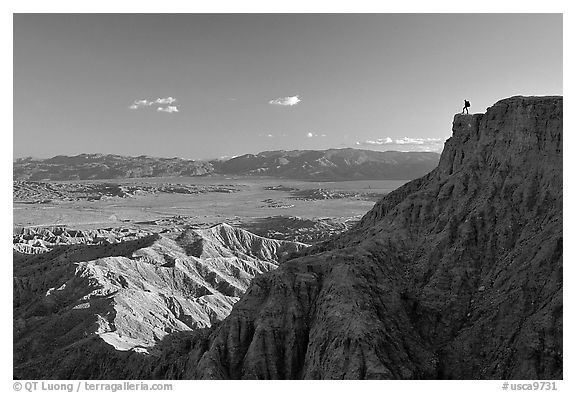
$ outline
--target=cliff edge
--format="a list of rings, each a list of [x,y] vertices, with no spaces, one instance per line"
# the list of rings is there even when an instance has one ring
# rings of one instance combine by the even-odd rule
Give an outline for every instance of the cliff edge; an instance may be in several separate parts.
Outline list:
[[[453,136],[447,141],[438,167],[427,175],[405,185],[378,202],[355,229],[253,281],[247,292],[213,335],[209,348],[181,376],[200,378],[348,378],[555,379],[562,376],[562,97],[514,97],[499,101],[483,114],[454,116]]]

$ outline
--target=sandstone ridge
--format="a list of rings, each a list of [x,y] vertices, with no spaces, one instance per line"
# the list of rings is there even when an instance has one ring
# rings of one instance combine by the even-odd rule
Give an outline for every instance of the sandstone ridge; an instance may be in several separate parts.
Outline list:
[[[301,243],[266,239],[222,223],[207,229],[188,229],[174,238],[156,234],[134,234],[129,231],[75,231],[64,228],[25,229],[15,236],[14,253],[14,348],[15,374],[29,377],[43,375],[47,363],[57,365],[71,359],[63,353],[69,350],[101,351],[148,353],[167,334],[206,328],[226,317],[253,277],[276,268],[282,259],[306,246]],[[37,249],[31,252],[23,245]]]

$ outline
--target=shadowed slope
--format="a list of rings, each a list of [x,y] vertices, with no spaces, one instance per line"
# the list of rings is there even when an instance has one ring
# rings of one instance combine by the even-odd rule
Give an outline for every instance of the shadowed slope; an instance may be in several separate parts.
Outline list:
[[[27,255],[15,251],[18,257],[14,259],[14,357],[16,373],[27,378],[46,377],[53,378],[62,374],[57,365],[69,356],[64,354],[71,348],[114,353],[110,349],[148,353],[167,334],[204,328],[226,317],[234,304],[255,275],[274,269],[285,255],[303,248],[305,244],[266,239],[223,224],[207,229],[185,231],[175,240],[159,235],[152,235],[116,243],[61,245],[41,254]],[[188,251],[190,237],[202,244],[203,253],[196,255]],[[73,231],[39,230],[38,234],[53,238],[56,231],[61,239]],[[73,234],[88,237],[93,241],[93,230]],[[75,361],[76,365],[92,363],[90,358]],[[104,350],[103,342],[111,347]]]

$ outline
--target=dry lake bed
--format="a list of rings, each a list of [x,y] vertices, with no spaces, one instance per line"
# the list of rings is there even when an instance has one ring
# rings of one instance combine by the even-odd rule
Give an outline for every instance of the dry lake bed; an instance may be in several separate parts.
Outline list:
[[[155,232],[168,231],[187,226],[208,226],[224,222],[248,229],[258,234],[278,238],[312,242],[322,240],[349,227],[368,211],[384,195],[404,184],[406,181],[381,181],[310,182],[261,177],[199,177],[147,178],[100,181],[30,182],[14,182],[14,227],[63,226],[76,229],[88,229],[118,226],[149,230]]]

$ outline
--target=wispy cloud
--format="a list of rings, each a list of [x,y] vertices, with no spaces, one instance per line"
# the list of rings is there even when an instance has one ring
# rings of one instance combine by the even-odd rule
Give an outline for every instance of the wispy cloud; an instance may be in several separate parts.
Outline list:
[[[357,141],[356,144],[357,145],[378,145],[391,144],[395,142],[389,137],[383,139],[381,138],[374,140]]]
[[[281,138],[286,137],[289,135],[285,133],[276,134],[272,133],[262,133],[257,135],[260,137],[271,138]]]
[[[162,112],[170,113],[179,112],[177,107],[175,106],[168,106],[166,107],[159,107],[158,106],[157,111]]]
[[[289,96],[276,98],[269,101],[269,104],[274,105],[287,106],[291,106],[296,105],[300,102],[302,101],[299,95],[294,95],[296,96]]]
[[[440,138],[418,138],[404,137],[395,139],[388,137],[382,138],[358,141],[354,144],[358,146],[375,148],[378,147],[385,147],[390,150],[411,151],[441,151],[443,147],[444,139]]]
[[[321,137],[325,137],[328,135],[324,134],[318,134],[314,132],[308,132],[306,135],[307,138]]]
[[[423,145],[433,143],[438,143],[443,142],[443,140],[439,138],[416,138],[402,137],[404,138],[394,140],[396,144],[404,144]]]
[[[177,101],[175,98],[171,97],[167,97],[165,98],[157,98],[155,101],[156,104],[164,105],[167,104],[172,104],[176,102]]]
[[[135,100],[131,106],[130,105],[130,109],[137,109],[153,105],[154,102],[149,101],[145,99],[141,99],[143,100]]]
[[[158,98],[149,100],[145,99],[135,100],[129,107],[130,109],[135,110],[156,105],[168,105],[167,107],[157,107],[157,111],[172,113],[174,112],[178,112],[178,107],[169,105],[178,102],[175,98],[171,97],[167,97],[165,98]]]

